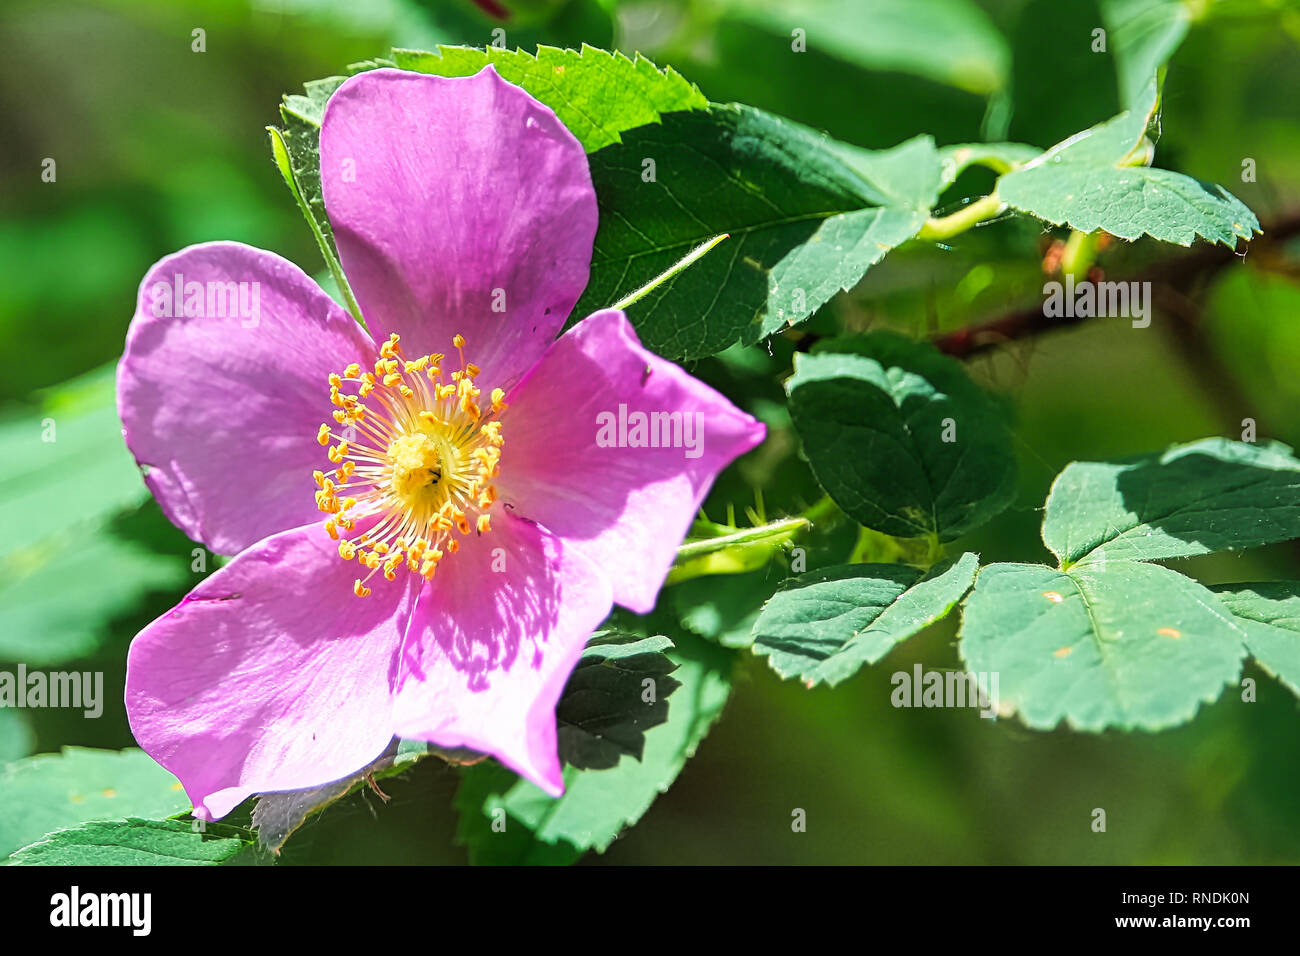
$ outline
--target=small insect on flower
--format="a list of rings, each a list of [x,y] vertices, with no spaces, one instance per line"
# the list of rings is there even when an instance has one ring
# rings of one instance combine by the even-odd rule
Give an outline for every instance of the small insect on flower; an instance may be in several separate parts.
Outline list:
[[[128,445],[168,518],[210,550],[236,557],[135,638],[129,654],[126,696],[131,728],[142,747],[182,781],[200,819],[221,818],[252,793],[304,789],[346,777],[366,766],[397,736],[489,753],[554,796],[563,793],[554,708],[588,638],[616,603],[641,614],[650,610],[688,527],[719,471],[763,439],[763,426],[682,369],[645,350],[622,312],[598,311],[557,337],[588,280],[598,210],[585,152],[549,109],[487,68],[473,77],[444,78],[388,69],[365,72],[344,82],[326,104],[320,135],[321,189],[344,271],[365,329],[294,265],[271,253],[228,241],[193,245],[161,260],[145,275],[119,371],[118,404]],[[172,314],[160,301],[181,278],[205,284],[256,283],[261,319],[253,328],[228,315]],[[648,421],[704,423],[688,457],[672,441],[597,443],[597,415],[625,408]]]

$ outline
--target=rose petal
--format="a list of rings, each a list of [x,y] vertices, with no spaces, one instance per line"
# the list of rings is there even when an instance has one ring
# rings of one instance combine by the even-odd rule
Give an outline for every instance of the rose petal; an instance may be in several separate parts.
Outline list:
[[[536,521],[583,553],[611,579],[615,602],[641,613],[651,610],[680,544],[717,474],[734,459],[763,441],[765,427],[679,367],[645,350],[622,312],[596,312],[564,334],[507,399],[511,406],[502,414],[503,447],[498,492],[524,516]],[[620,406],[626,410],[629,427],[639,412],[670,424],[666,447],[617,447]],[[666,415],[680,415],[681,430],[676,433]],[[613,439],[614,447],[602,447],[601,437]],[[625,437],[636,438],[630,426]]]
[[[376,341],[399,332],[407,356],[450,351],[451,337],[460,332],[468,340],[467,359],[480,366],[485,384],[505,387],[525,372],[554,338],[586,285],[597,218],[596,202],[584,150],[550,110],[488,67],[472,77],[447,78],[387,69],[365,72],[346,81],[330,99],[323,117],[320,152],[324,200],[344,269]]]
[[[219,553],[233,554],[273,533],[305,524],[320,517],[314,502],[313,469],[329,469],[324,449],[314,441],[319,424],[330,419],[328,374],[352,362],[373,363],[374,348],[359,326],[296,266],[274,254],[237,243],[219,242],[189,247],[158,262],[145,276],[118,373],[117,394],[126,442],[137,461],[148,469],[145,479],[167,516],[190,536]],[[168,306],[162,289],[173,288],[178,274],[184,283],[202,283],[204,292],[201,314],[185,315],[184,301]],[[242,283],[248,309],[232,316],[223,296],[211,300],[227,314],[211,315],[206,292],[225,283]]]
[[[280,533],[254,545],[201,583],[175,608],[145,628],[130,646],[125,699],[131,728],[141,747],[180,779],[200,816],[220,819],[252,793],[302,789],[337,780],[365,766],[382,752],[392,738],[392,696],[398,673],[399,652],[416,591],[414,575],[401,575],[393,583],[376,574],[368,597],[356,598],[351,585],[362,569],[338,557],[335,544],[317,524]]]
[[[553,796],[564,792],[556,744],[555,705],[589,637],[611,609],[609,585],[600,572],[541,528],[497,508],[488,534],[464,538],[460,552],[447,555],[431,582],[421,591],[404,654],[403,680],[396,702],[396,733],[402,737],[426,740],[445,747],[462,746],[493,755]]]

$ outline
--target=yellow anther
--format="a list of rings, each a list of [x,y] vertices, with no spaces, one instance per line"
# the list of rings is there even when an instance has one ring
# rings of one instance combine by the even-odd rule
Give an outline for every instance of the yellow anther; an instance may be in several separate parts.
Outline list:
[[[354,594],[359,597],[364,597],[368,596],[372,593],[371,589],[365,586],[360,579],[356,579],[354,583]]]
[[[478,397],[490,394],[493,414],[505,407],[503,388],[479,389],[474,383],[482,368],[465,359],[463,334],[452,337],[461,368],[444,378],[444,354],[434,353],[409,360],[403,354],[396,332],[381,345],[372,372],[355,363],[328,377],[332,421],[348,428],[346,440],[323,424],[317,436],[335,470],[314,472],[316,506],[327,516],[324,526],[344,560],[354,560],[371,572],[353,583],[359,597],[371,593],[365,582],[377,572],[392,581],[404,568],[429,580],[445,555],[459,551],[458,535],[489,533],[492,523],[487,511],[496,500],[496,491],[488,482],[496,474],[503,442],[500,421],[483,422]],[[370,530],[348,541],[360,518]],[[344,382],[355,382],[356,395],[342,392]],[[429,388],[414,377],[428,374]],[[368,406],[361,400],[374,394]]]

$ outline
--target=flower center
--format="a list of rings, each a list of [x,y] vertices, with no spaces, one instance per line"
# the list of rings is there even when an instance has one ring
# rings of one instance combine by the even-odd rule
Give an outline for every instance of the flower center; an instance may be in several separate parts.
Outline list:
[[[354,593],[363,597],[372,592],[366,584],[377,572],[392,581],[401,565],[429,580],[445,555],[459,550],[458,536],[490,531],[489,511],[497,493],[490,481],[497,476],[503,439],[498,414],[506,407],[502,388],[490,392],[490,410],[485,413],[476,402],[482,391],[474,384],[480,368],[464,360],[464,337],[453,338],[461,366],[443,381],[444,353],[431,354],[409,362],[402,353],[398,334],[393,334],[383,346],[372,371],[364,371],[355,363],[328,378],[335,425],[322,424],[316,436],[335,468],[314,472],[317,507],[329,517],[324,524],[344,560],[355,560],[369,572],[354,582]],[[351,537],[359,520],[365,520],[368,531]],[[343,390],[355,385],[355,395]]]

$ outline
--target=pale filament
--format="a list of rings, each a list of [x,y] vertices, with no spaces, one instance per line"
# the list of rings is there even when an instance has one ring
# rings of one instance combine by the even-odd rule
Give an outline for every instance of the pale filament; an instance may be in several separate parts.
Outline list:
[[[473,383],[480,369],[464,360],[464,336],[453,337],[461,366],[443,381],[444,353],[434,353],[409,362],[402,353],[398,334],[383,344],[372,371],[364,371],[355,363],[328,378],[335,425],[322,424],[316,436],[335,468],[314,472],[317,508],[330,516],[324,524],[344,560],[356,560],[369,572],[354,582],[354,593],[364,597],[372,592],[367,583],[377,572],[392,581],[401,565],[429,580],[445,556],[459,550],[459,536],[488,532],[503,439],[498,414],[506,408],[502,388],[492,390],[486,414],[477,401],[482,391]],[[367,521],[368,531],[352,536],[359,519]],[[342,391],[354,385],[354,395]]]

